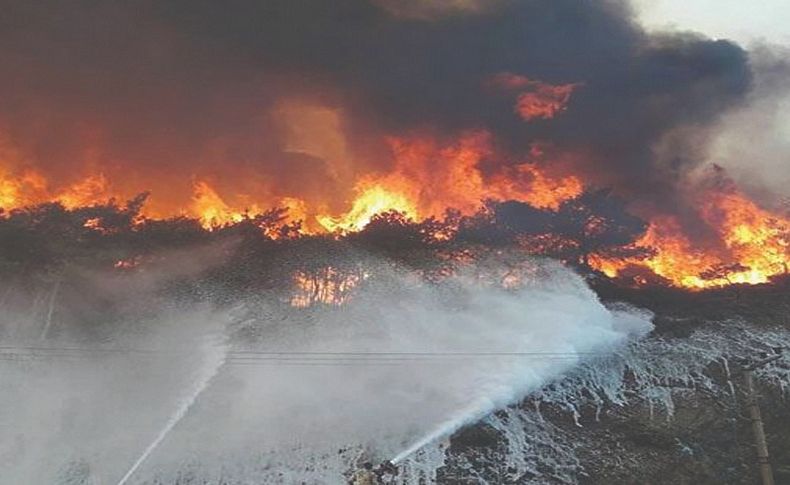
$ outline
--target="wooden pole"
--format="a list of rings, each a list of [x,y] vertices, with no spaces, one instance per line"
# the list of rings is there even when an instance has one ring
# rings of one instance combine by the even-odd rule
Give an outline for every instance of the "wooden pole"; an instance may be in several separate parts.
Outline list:
[[[762,480],[762,485],[775,485],[771,464],[769,460],[769,456],[766,438],[763,424],[759,407],[757,394],[755,390],[753,376],[753,370],[757,368],[779,359],[782,355],[777,355],[766,359],[747,367],[743,371],[743,376],[746,393],[747,405],[752,428],[760,473]]]
[[[61,285],[61,279],[58,279],[55,283],[50,296],[49,300],[48,311],[46,316],[45,325],[42,331],[40,336],[40,340],[45,340],[47,337],[52,323],[52,319],[54,311],[56,299]]]

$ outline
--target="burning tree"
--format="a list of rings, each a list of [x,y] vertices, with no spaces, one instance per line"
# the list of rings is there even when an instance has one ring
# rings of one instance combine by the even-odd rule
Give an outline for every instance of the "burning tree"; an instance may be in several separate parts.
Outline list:
[[[368,224],[359,232],[349,235],[349,241],[369,250],[391,256],[408,253],[419,250],[427,249],[434,242],[432,225],[433,219],[424,223],[417,223],[399,211],[388,211],[374,216]]]
[[[735,283],[731,280],[731,275],[748,271],[750,268],[739,263],[735,262],[736,263],[724,263],[716,265],[699,274],[700,278],[707,281],[718,282],[722,280],[726,281],[726,283],[731,285]]]

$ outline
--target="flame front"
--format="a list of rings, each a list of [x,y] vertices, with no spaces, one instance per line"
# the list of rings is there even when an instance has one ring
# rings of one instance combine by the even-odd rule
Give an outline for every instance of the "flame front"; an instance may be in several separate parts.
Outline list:
[[[582,179],[568,170],[560,171],[554,166],[563,166],[550,146],[536,142],[523,160],[511,160],[495,149],[490,132],[480,130],[465,133],[453,140],[440,139],[425,134],[391,137],[387,139],[393,158],[391,169],[378,173],[366,173],[356,181],[353,198],[347,203],[347,210],[333,213],[325,209],[326,203],[308,203],[303,194],[271,195],[224,193],[206,179],[199,178],[192,182],[192,197],[185,205],[173,205],[162,213],[142,212],[147,218],[185,216],[197,219],[204,228],[211,230],[269,214],[274,207],[283,208],[282,222],[290,224],[303,234],[326,233],[345,234],[363,230],[376,214],[394,211],[417,223],[430,218],[442,219],[450,208],[463,216],[475,215],[485,201],[519,200],[544,211],[558,211],[564,202],[579,196],[586,190]],[[702,243],[689,237],[677,215],[661,214],[650,217],[647,232],[631,246],[651,249],[648,257],[607,258],[599,254],[589,254],[588,264],[611,277],[631,277],[635,284],[645,284],[656,279],[678,287],[700,289],[741,283],[756,284],[768,282],[774,276],[787,273],[790,248],[790,219],[761,208],[729,182],[704,188],[694,202],[701,223],[711,228],[713,235]],[[90,174],[67,185],[55,188],[43,174],[30,169],[14,169],[14,164],[0,167],[0,206],[4,211],[45,202],[57,202],[70,210],[123,199],[134,193],[127,186],[123,191],[104,173]],[[307,287],[315,283],[302,282],[306,293],[319,294],[318,301],[335,300],[330,294],[345,291],[353,282],[325,283],[322,288]],[[533,81],[515,78],[497,81],[512,90],[537,89]],[[102,222],[96,218],[85,221],[85,228],[100,234],[103,230]],[[437,240],[449,240],[454,236],[452,231],[435,235]],[[270,238],[281,237],[261,224],[262,231]],[[552,234],[533,240],[552,244]]]
[[[197,215],[203,227],[210,229],[242,221],[245,217],[260,212],[259,208],[255,205],[251,207],[239,210],[230,207],[208,183],[204,181],[197,181],[194,186],[193,204],[191,209],[193,214]]]
[[[388,190],[383,186],[374,184],[360,190],[360,195],[354,199],[351,210],[339,218],[335,218],[324,215],[318,216],[319,223],[330,232],[344,233],[358,231],[365,227],[375,215],[390,211],[397,211],[412,219],[418,219],[418,212],[413,202],[404,194]]]
[[[731,188],[727,190],[706,192],[700,203],[700,216],[716,233],[717,239],[708,247],[696,247],[685,235],[676,218],[665,216],[654,218],[646,233],[635,245],[653,248],[656,254],[644,260],[610,260],[599,258],[591,260],[592,265],[612,278],[621,275],[629,267],[644,266],[676,286],[699,289],[735,284],[758,284],[767,282],[774,276],[787,273],[790,259],[790,219],[775,215],[759,207],[737,190]]]

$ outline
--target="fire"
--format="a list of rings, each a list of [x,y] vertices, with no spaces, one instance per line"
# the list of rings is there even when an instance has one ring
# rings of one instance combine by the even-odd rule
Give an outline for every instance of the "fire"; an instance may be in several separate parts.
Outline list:
[[[291,297],[290,304],[295,307],[308,307],[318,303],[329,305],[341,305],[349,299],[352,291],[367,276],[354,273],[344,273],[331,266],[327,266],[316,271],[297,271],[293,276],[295,291]]]
[[[57,191],[51,191],[46,178],[38,172],[27,170],[17,177],[13,177],[8,172],[4,173],[0,166],[0,207],[7,210],[46,202],[58,202],[68,209],[71,209],[105,203],[113,197],[109,189],[109,180],[102,174],[90,175]]]
[[[689,288],[703,288],[716,285],[712,282],[701,279],[700,274],[717,264],[718,259],[712,255],[695,249],[693,245],[684,234],[676,219],[668,216],[656,218],[651,222],[645,235],[634,245],[653,248],[656,254],[644,260],[609,260],[597,257],[591,257],[590,265],[611,277],[617,277],[625,268],[635,266],[645,266],[655,274],[667,279],[674,285]]]
[[[113,265],[115,269],[120,270],[130,270],[135,268],[139,266],[142,262],[142,258],[138,257],[129,258],[116,261],[114,265]]]
[[[0,208],[10,209],[38,202],[42,193],[46,191],[46,182],[43,176],[33,171],[27,171],[23,173],[19,177],[15,177],[9,172],[4,170],[0,166]]]
[[[567,108],[567,104],[576,85],[562,85],[549,87],[541,86],[536,92],[526,92],[518,95],[515,111],[526,121],[530,121],[536,119],[550,119]]]
[[[766,282],[772,276],[787,272],[790,261],[790,219],[779,217],[766,211],[737,191],[732,190],[725,192],[721,192],[709,198],[702,211],[707,223],[720,229],[721,236],[734,261],[745,268],[728,275],[728,283],[746,283],[753,284]]]
[[[13,207],[18,204],[19,194],[19,189],[18,185],[14,180],[10,180],[0,177],[0,207]]]
[[[90,176],[72,185],[56,196],[55,200],[59,202],[68,209],[93,205],[98,203],[105,202],[111,198],[109,194],[109,182],[103,174],[98,175]]]
[[[192,204],[188,212],[198,219],[205,229],[210,230],[240,222],[246,219],[251,219],[265,214],[271,209],[285,209],[281,223],[299,225],[301,234],[309,234],[313,232],[302,224],[308,219],[309,210],[306,203],[300,199],[292,197],[284,197],[275,201],[265,209],[262,204],[253,203],[245,205],[243,209],[230,206],[207,181],[198,181],[194,184]],[[275,232],[262,229],[267,236],[275,239],[280,236]]]
[[[360,195],[354,200],[350,211],[338,218],[323,215],[318,217],[319,223],[330,232],[343,233],[358,231],[365,227],[375,215],[390,211],[397,211],[413,219],[418,219],[418,213],[416,207],[408,197],[401,193],[391,191],[378,184],[363,184],[359,191]]]
[[[83,227],[99,232],[104,232],[104,227],[103,229],[101,218],[95,217],[86,220],[83,224]]]
[[[309,210],[305,201],[294,197],[283,197],[280,201],[280,207],[287,209],[287,221],[290,223],[298,223],[303,224],[308,222],[309,218]],[[308,228],[302,227],[302,232],[310,232]]]
[[[499,197],[494,197],[501,200],[517,200],[530,204],[535,208],[557,210],[562,202],[573,198],[581,194],[584,189],[584,185],[578,177],[571,175],[560,177],[550,177],[533,165],[529,164],[522,164],[512,171],[510,178],[497,178]],[[528,181],[529,190],[518,187],[518,180]]]
[[[204,181],[197,181],[194,185],[194,191],[192,207],[192,213],[197,216],[202,226],[207,229],[211,229],[234,223],[240,222],[250,215],[260,212],[257,206],[250,207],[243,210],[238,210],[230,207],[208,183]]]
[[[420,134],[389,138],[388,142],[393,156],[393,167],[382,173],[360,175],[356,181],[355,195],[345,213],[328,213],[322,209],[330,202],[312,199],[311,204],[297,194],[272,195],[267,189],[261,194],[221,193],[213,183],[199,177],[192,184],[192,197],[182,205],[173,200],[165,206],[154,192],[153,197],[157,210],[144,209],[144,216],[158,218],[186,215],[196,218],[204,228],[211,229],[238,222],[265,213],[269,208],[281,207],[287,209],[286,222],[293,224],[299,222],[301,233],[332,232],[344,233],[361,230],[375,214],[390,211],[397,211],[414,220],[420,221],[430,217],[442,218],[448,209],[454,209],[465,215],[476,213],[485,200],[521,200],[542,208],[556,208],[561,202],[581,193],[583,185],[576,176],[551,174],[540,166],[552,164],[537,149],[524,160],[509,160],[494,149],[491,134],[483,130],[464,133],[455,140],[440,140],[430,135]],[[38,172],[30,171],[20,173],[0,172],[0,206],[6,210],[46,202],[58,202],[68,209],[102,204],[112,199],[124,200],[147,188],[141,186],[138,191],[115,185],[102,173],[90,174],[68,185],[52,188],[49,180]]]
[[[720,242],[719,247],[697,248],[685,235],[678,221],[670,216],[661,216],[653,219],[646,233],[635,245],[653,248],[656,254],[644,260],[627,260],[621,261],[593,258],[591,265],[611,277],[621,275],[628,267],[643,266],[677,286],[694,289],[717,287],[732,284],[756,284],[768,282],[772,276],[787,273],[790,260],[790,220],[772,214],[762,208],[732,187],[725,190],[711,190],[706,192],[700,203],[700,214],[703,220],[715,230]]]
[[[277,238],[284,232],[268,227],[289,223],[288,234],[334,233],[340,235],[362,230],[378,214],[393,210],[418,223],[430,218],[443,219],[451,208],[459,216],[475,215],[485,201],[520,201],[542,210],[557,211],[563,203],[584,193],[584,182],[568,170],[562,154],[546,143],[535,142],[529,152],[518,159],[498,151],[491,134],[485,130],[468,131],[455,138],[445,138],[426,133],[414,133],[386,139],[393,157],[389,170],[359,175],[346,212],[330,213],[324,210],[329,201],[303,194],[274,195],[268,190],[258,194],[223,193],[205,179],[199,178],[192,184],[192,198],[182,205],[176,202],[161,212],[163,218],[180,214],[196,218],[207,231],[248,220],[276,221],[274,225],[259,224],[266,237]],[[647,232],[631,246],[651,249],[649,256],[617,258],[589,254],[589,264],[611,277],[630,277],[638,284],[656,280],[682,288],[701,289],[739,283],[754,284],[767,282],[774,276],[787,273],[790,256],[790,220],[760,207],[719,174],[699,189],[700,195],[695,201],[699,219],[710,228],[714,238],[706,238],[704,246],[689,237],[679,219],[669,213],[651,217]],[[0,206],[4,211],[45,202],[57,202],[70,210],[128,198],[130,193],[121,191],[102,173],[89,174],[68,184],[55,186],[40,172],[10,164],[0,167]],[[524,119],[552,117],[564,109],[578,84],[549,85],[517,75],[502,75],[490,82],[498,89],[517,94]],[[312,301],[333,302],[358,283],[360,279],[339,279],[335,270],[329,269],[320,281],[296,275],[297,285]],[[84,221],[84,227],[101,234],[104,230],[102,221],[94,216]],[[539,253],[541,245],[557,245],[551,234],[544,234],[531,244]],[[435,236],[437,240],[450,240],[455,236],[452,228]]]
[[[566,110],[572,94],[582,84],[576,83],[555,85],[531,79],[524,76],[508,73],[501,73],[490,78],[489,85],[505,91],[518,93],[514,110],[524,121],[532,121],[538,119],[552,119],[558,114]]]
[[[353,200],[350,211],[339,217],[318,216],[319,223],[330,232],[348,232],[361,230],[375,214],[395,210],[417,221],[430,217],[441,218],[448,209],[454,209],[467,216],[477,211],[484,200],[520,200],[541,208],[556,209],[563,201],[574,197],[583,191],[583,183],[576,176],[555,176],[548,174],[531,161],[516,163],[502,163],[491,173],[485,173],[482,166],[488,160],[497,158],[489,132],[482,131],[467,132],[454,142],[442,144],[430,136],[393,137],[389,140],[395,159],[394,169],[382,176],[365,178],[357,187],[357,197]]]

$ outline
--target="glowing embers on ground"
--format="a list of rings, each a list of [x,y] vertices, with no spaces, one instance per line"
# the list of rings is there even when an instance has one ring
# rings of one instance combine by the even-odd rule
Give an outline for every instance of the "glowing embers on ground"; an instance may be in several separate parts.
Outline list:
[[[351,297],[352,292],[368,275],[364,273],[342,271],[331,266],[327,266],[311,271],[297,271],[293,276],[294,290],[290,298],[290,304],[295,307],[308,307],[316,304],[335,305],[341,305]]]
[[[101,218],[97,217],[87,219],[83,224],[83,227],[97,232],[104,233],[106,232],[105,228],[103,227]]]
[[[114,263],[114,268],[118,270],[131,270],[138,267],[143,263],[144,259],[142,256],[135,256],[128,258],[119,260]]]

